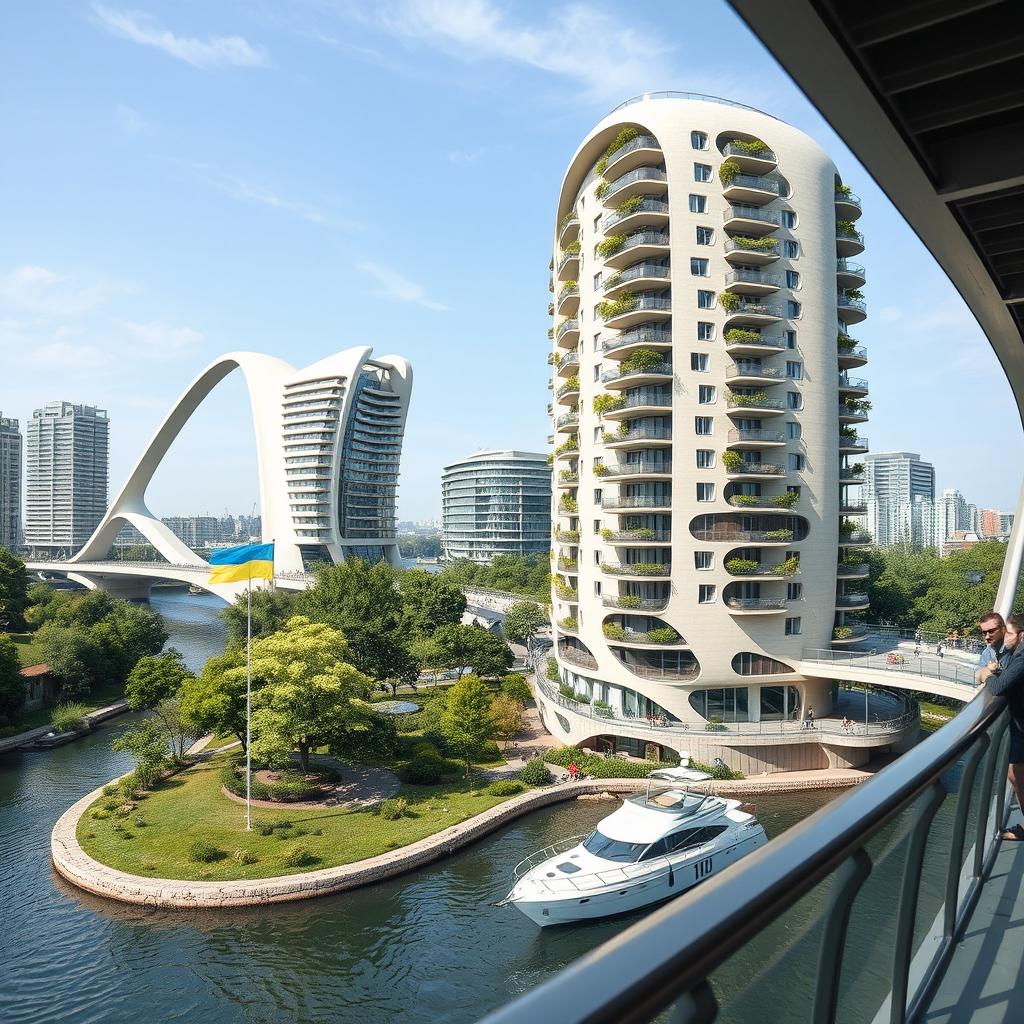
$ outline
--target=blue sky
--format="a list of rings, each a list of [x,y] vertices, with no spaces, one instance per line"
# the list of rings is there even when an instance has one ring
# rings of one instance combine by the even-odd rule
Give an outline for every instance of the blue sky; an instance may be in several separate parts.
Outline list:
[[[956,486],[981,507],[1013,508],[1019,480],[990,455],[998,437],[1017,451],[1022,430],[1008,388],[979,329],[944,275],[841,143],[725,4],[510,3],[487,0],[250,0],[96,3],[75,1],[11,7],[0,40],[4,153],[0,167],[0,411],[22,419],[53,397],[102,405],[112,419],[111,490],[115,491],[173,398],[216,354],[241,349],[269,352],[302,366],[353,343],[408,357],[416,379],[403,461],[400,518],[423,519],[439,514],[440,466],[484,446],[546,450],[548,261],[555,202],[564,167],[582,136],[615,104],[640,92],[669,89],[704,92],[750,103],[793,123],[820,142],[864,201],[869,318],[855,333],[869,347],[873,410],[868,431],[873,450],[915,450],[936,463],[939,487]],[[256,497],[254,454],[243,391],[230,377],[182,434],[149,490],[149,505],[157,514],[248,511]]]

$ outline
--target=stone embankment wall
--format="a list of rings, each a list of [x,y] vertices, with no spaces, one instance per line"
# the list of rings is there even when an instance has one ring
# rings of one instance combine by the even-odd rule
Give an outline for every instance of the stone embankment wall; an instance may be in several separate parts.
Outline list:
[[[51,858],[56,871],[71,883],[91,893],[132,904],[172,908],[218,908],[307,899],[382,881],[422,866],[454,852],[524,814],[569,799],[592,795],[636,792],[647,786],[644,779],[612,779],[556,784],[515,797],[468,820],[402,848],[349,865],[273,878],[233,881],[184,881],[131,875],[103,865],[83,852],[76,838],[77,824],[90,805],[102,794],[102,787],[82,797],[55,824],[51,838]],[[812,788],[837,788],[853,785],[869,776],[864,772],[813,773],[816,778],[758,779],[713,783],[714,792],[744,797],[757,793],[793,791]]]

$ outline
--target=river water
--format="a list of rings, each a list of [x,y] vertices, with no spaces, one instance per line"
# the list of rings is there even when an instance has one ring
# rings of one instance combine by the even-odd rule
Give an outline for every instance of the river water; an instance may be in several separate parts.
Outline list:
[[[110,742],[130,721],[126,717],[78,742],[49,752],[23,752],[0,758],[0,892],[4,919],[0,939],[0,1023],[7,1024],[197,1021],[218,1024],[468,1022],[536,984],[616,933],[638,917],[541,931],[515,910],[492,905],[508,891],[511,870],[523,856],[558,839],[587,831],[610,810],[610,805],[575,803],[537,812],[446,860],[398,879],[345,894],[292,904],[196,914],[127,907],[80,893],[56,877],[48,863],[49,835],[56,818],[75,800],[129,767],[128,758],[110,751]],[[167,620],[172,640],[194,668],[222,648],[224,632],[213,597],[166,590],[152,600]],[[776,835],[837,795],[829,791],[758,798],[758,814],[770,835]],[[722,984],[741,993],[761,971],[763,951],[734,956]],[[765,993],[760,985],[748,1011],[723,1014],[722,1020],[763,1022],[784,1019],[763,1013]],[[802,968],[778,964],[777,991],[792,991]],[[799,920],[779,933],[780,948],[803,935]]]

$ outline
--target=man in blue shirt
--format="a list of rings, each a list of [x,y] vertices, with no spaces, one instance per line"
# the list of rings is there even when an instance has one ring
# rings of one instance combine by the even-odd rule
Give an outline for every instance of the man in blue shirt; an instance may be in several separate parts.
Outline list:
[[[1005,631],[1005,623],[1002,615],[997,612],[993,611],[983,616],[979,621],[979,629],[987,645],[979,658],[976,679],[978,683],[985,681],[981,670],[993,660],[1003,660],[1007,653],[1004,647]]]

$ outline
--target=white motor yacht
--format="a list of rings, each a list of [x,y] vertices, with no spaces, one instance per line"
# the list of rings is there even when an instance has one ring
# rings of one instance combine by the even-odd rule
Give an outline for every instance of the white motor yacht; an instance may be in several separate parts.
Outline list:
[[[646,792],[630,797],[588,835],[574,837],[537,852],[516,866],[514,887],[500,905],[512,904],[541,927],[621,914],[667,900],[711,877],[768,841],[763,828],[745,804],[690,788],[711,776],[684,767],[654,771],[649,777]]]

